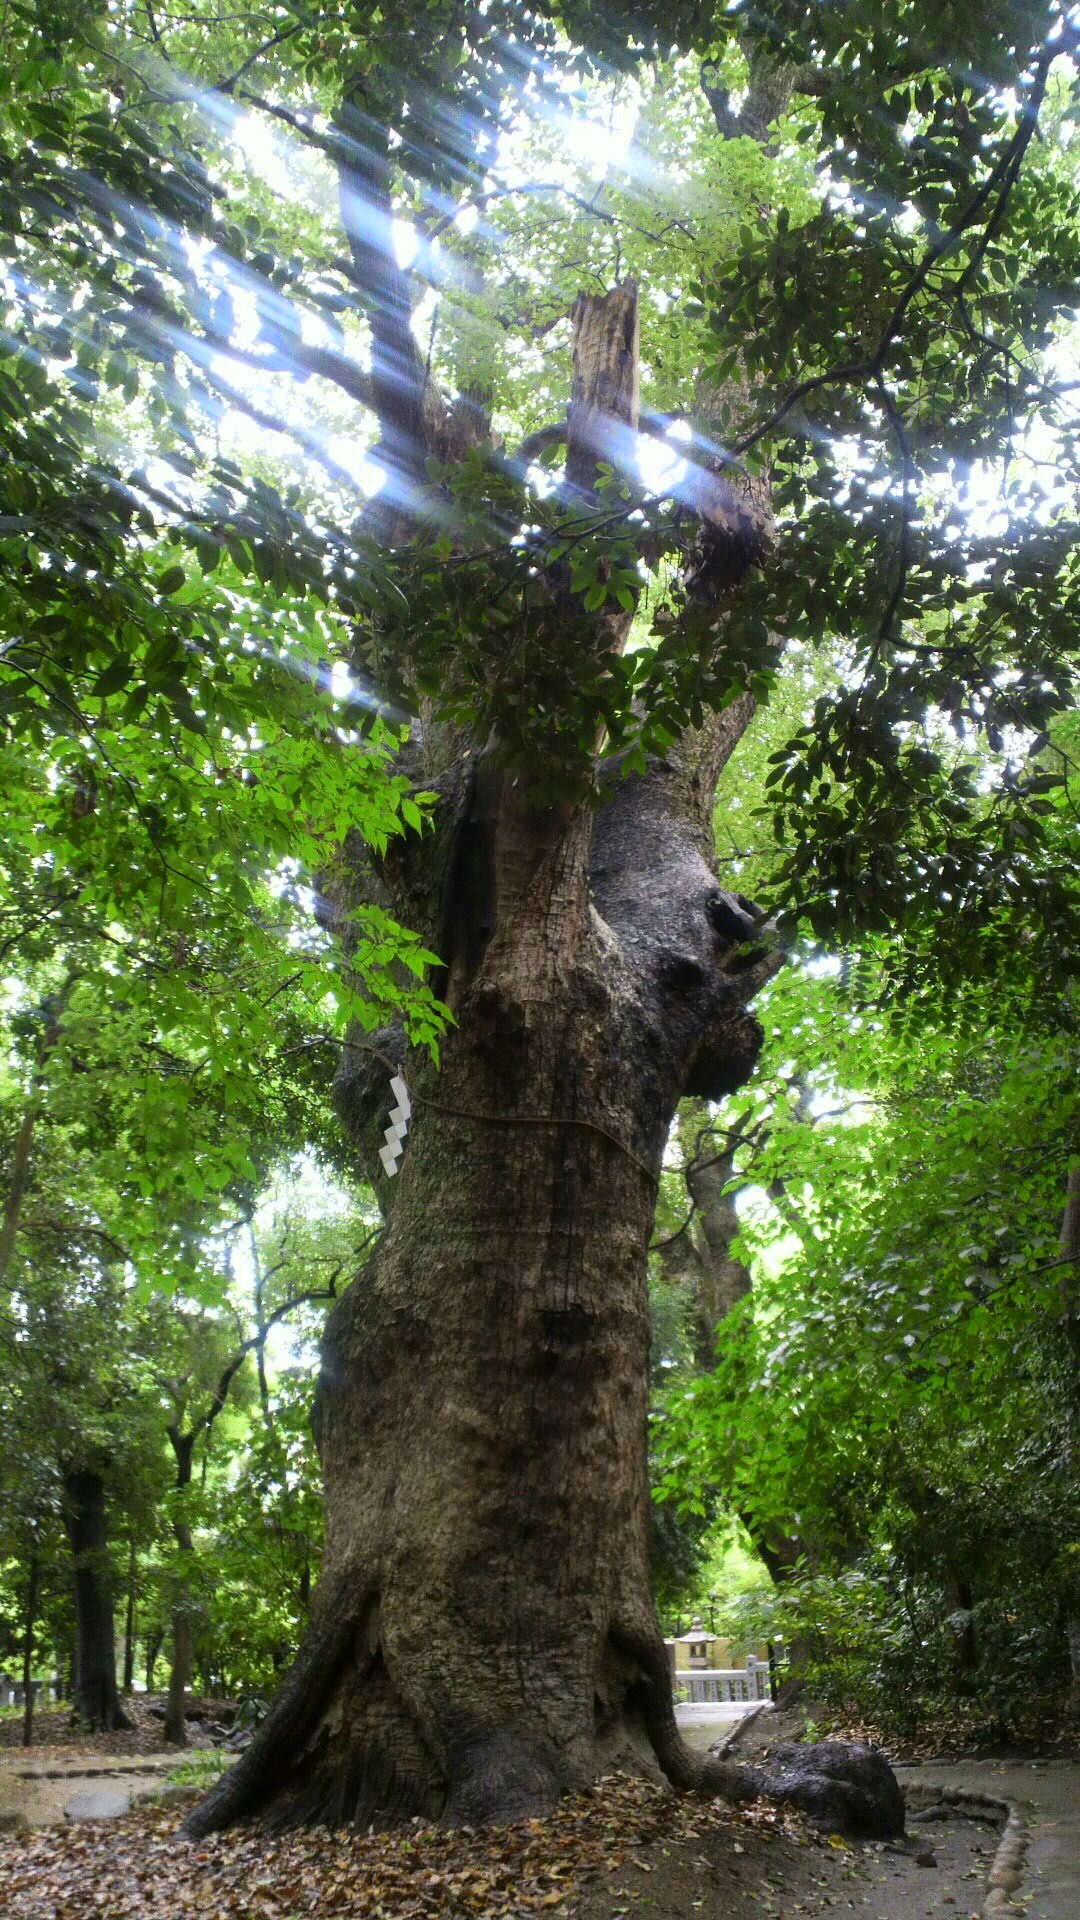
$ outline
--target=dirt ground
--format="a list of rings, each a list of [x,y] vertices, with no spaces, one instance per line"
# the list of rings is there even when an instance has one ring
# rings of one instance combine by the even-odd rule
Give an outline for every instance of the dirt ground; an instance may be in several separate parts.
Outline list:
[[[520,1920],[533,1911],[568,1920],[823,1920],[853,1912],[882,1920],[977,1920],[999,1834],[993,1826],[963,1819],[912,1822],[903,1846],[864,1845],[814,1831],[795,1813],[762,1804],[743,1808],[677,1797],[641,1781],[612,1777],[540,1821],[478,1833],[407,1829],[404,1833],[361,1836],[320,1832],[269,1837],[256,1828],[237,1830],[194,1847],[177,1835],[183,1809],[174,1802],[107,1821],[86,1820],[0,1836],[0,1912],[9,1920],[232,1920],[377,1920]],[[68,1794],[82,1781],[19,1783],[15,1770],[98,1765],[120,1774],[126,1756],[162,1756],[161,1724],[139,1701],[134,1731],[88,1741],[70,1728],[67,1711],[41,1716],[36,1730],[46,1743],[27,1751],[0,1732],[0,1812],[29,1791]],[[761,1760],[777,1745],[805,1734],[805,1710],[786,1716],[771,1711],[738,1731],[731,1757]],[[201,1723],[191,1723],[192,1746],[207,1744]]]
[[[940,1915],[977,1920],[998,1834],[965,1821],[918,1829],[919,1839],[902,1851],[857,1844],[842,1848],[823,1838],[732,1840],[719,1819],[713,1832],[696,1837],[693,1843],[658,1844],[643,1850],[630,1866],[584,1897],[572,1909],[574,1920],[634,1920],[756,1920],[772,1914],[778,1920],[860,1913],[882,1920],[927,1920]],[[916,1855],[933,1856],[934,1866],[917,1865]]]
[[[961,1820],[912,1829],[917,1838],[902,1850],[848,1844],[810,1831],[796,1815],[760,1805],[734,1811],[720,1803],[681,1799],[637,1781],[614,1777],[562,1805],[550,1818],[479,1832],[408,1828],[393,1834],[358,1836],[317,1832],[269,1837],[257,1829],[240,1829],[193,1847],[177,1837],[180,1809],[141,1809],[122,1820],[46,1829],[0,1841],[0,1906],[7,1920],[210,1920],[491,1920],[514,1920],[537,1911],[568,1920],[777,1920],[862,1913],[880,1920],[967,1920],[978,1914],[997,1831]],[[917,1853],[933,1857],[934,1865],[917,1865]]]
[[[142,1755],[166,1751],[163,1739],[162,1722],[151,1710],[154,1706],[164,1708],[165,1696],[124,1698],[124,1710],[134,1722],[132,1730],[90,1735],[73,1725],[70,1705],[35,1712],[33,1723],[33,1741],[31,1749],[22,1748],[22,1716],[0,1719],[0,1755],[10,1758],[12,1748],[36,1762],[51,1756],[70,1758],[73,1751],[90,1754]],[[214,1717],[214,1708],[225,1703],[196,1700],[192,1702],[193,1710],[204,1715],[203,1720],[189,1720],[187,1727],[189,1745],[194,1748],[209,1746],[211,1742],[206,1727]]]
[[[113,1796],[124,1794],[130,1797],[156,1787],[178,1763],[175,1754],[128,1759],[112,1755],[77,1755],[66,1749],[40,1760],[36,1750],[19,1749],[0,1756],[0,1830],[13,1830],[13,1825],[45,1826],[62,1822],[74,1796],[104,1791]],[[0,1888],[0,1915],[4,1911]]]

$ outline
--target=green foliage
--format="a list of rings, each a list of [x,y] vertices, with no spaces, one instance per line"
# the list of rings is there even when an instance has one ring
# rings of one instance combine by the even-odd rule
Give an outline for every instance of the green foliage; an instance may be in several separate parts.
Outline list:
[[[924,948],[947,913],[949,941],[933,965],[956,976],[1006,964],[1019,932],[1046,940],[1046,959],[1059,981],[1075,966],[1076,902],[1071,870],[1062,872],[1048,827],[1063,776],[1038,764],[1052,716],[1072,704],[1076,665],[1076,422],[1061,350],[1071,322],[1056,292],[1078,269],[1078,199],[1069,136],[1029,147],[1037,114],[1062,128],[1073,113],[1059,56],[1074,43],[1057,7],[943,8],[890,10],[887,23],[860,5],[810,10],[782,5],[763,9],[759,29],[785,58],[814,64],[815,120],[801,107],[797,135],[819,149],[820,209],[796,225],[784,206],[741,236],[702,290],[715,307],[720,379],[741,364],[753,380],[753,410],[738,395],[727,423],[736,448],[766,452],[783,533],[780,555],[739,611],[781,632],[844,647],[847,672],[775,753],[765,814],[777,845],[770,896],[820,937],[842,942],[901,926]],[[978,35],[974,66],[956,53],[966,34]]]
[[[167,1786],[190,1787],[205,1791],[232,1762],[232,1755],[217,1749],[194,1751],[166,1775]]]
[[[98,699],[134,722],[216,737],[288,705],[285,659],[306,671],[360,647],[384,690],[501,740],[543,798],[591,788],[597,738],[631,772],[705,712],[774,682],[776,632],[846,653],[847,675],[777,750],[767,815],[777,848],[769,901],[822,938],[852,939],[904,923],[926,943],[947,917],[955,975],[1004,964],[1020,930],[1043,929],[1062,972],[1075,946],[1075,893],[1050,856],[1044,823],[1052,772],[1029,767],[1052,717],[1073,697],[1075,428],[1060,367],[1080,258],[1068,52],[1074,31],[1054,4],[918,9],[762,7],[752,22],[697,6],[456,8],[431,0],[393,16],[366,5],[297,8],[273,31],[196,6],[147,33],[138,8],[91,11],[72,34],[51,9],[17,8],[6,30],[22,83],[0,126],[10,159],[0,226],[8,247],[9,455],[19,474],[8,535],[43,539],[45,559],[17,588],[33,620],[10,697],[99,733]],[[428,347],[434,373],[484,397],[513,439],[567,403],[567,368],[534,347],[590,275],[641,281],[646,400],[685,414],[734,491],[766,469],[782,538],[778,553],[718,621],[716,591],[662,591],[637,648],[622,656],[596,643],[598,621],[636,609],[645,570],[673,555],[696,567],[692,486],[653,500],[628,472],[594,514],[571,513],[504,462],[471,454],[455,472],[429,473],[431,537],[391,555],[341,511],[351,476],[277,395],[293,381],[309,386],[316,411],[371,403],[364,325],[378,299],[345,261],[328,199],[337,167],[418,224],[412,296],[438,292],[440,324]],[[639,114],[638,145],[594,193],[587,163],[569,162],[561,129],[576,109],[594,112],[602,94]],[[722,136],[703,113],[688,53],[703,57],[711,88],[773,87],[779,116],[769,143]],[[233,461],[212,444],[227,408],[306,453],[306,488]],[[232,136],[254,114],[305,171],[300,218],[245,169]],[[302,780],[315,812],[302,863],[316,872],[322,821],[343,821],[342,793],[315,794],[328,753],[289,764],[269,788],[296,825],[289,783]],[[375,782],[355,824],[379,844],[410,812]],[[301,629],[290,646],[263,643],[265,595]],[[972,515],[965,496],[1000,483],[1001,508]],[[503,179],[510,130],[521,148],[517,178]],[[150,424],[155,460],[126,459]],[[439,1021],[421,1004],[415,1031],[430,1041]],[[369,215],[389,248],[389,214],[374,200]],[[244,832],[266,832],[266,809],[250,809]],[[454,223],[462,206],[481,218],[475,233]],[[983,744],[1002,756],[988,779]]]
[[[817,1691],[882,1718],[936,1712],[955,1699],[999,1703],[1006,1718],[1034,1692],[1063,1686],[1067,1673],[1066,1626],[1077,1606],[1076,1363],[1066,1337],[1059,1236],[1068,1167],[1077,1154],[1076,1045],[1070,998],[1059,1006],[1059,1024],[1040,1035],[985,991],[971,994],[961,1021],[882,1017],[866,960],[856,970],[788,972],[771,989],[769,1015],[779,1086],[735,1097],[722,1119],[733,1125],[736,1107],[760,1115],[753,1151],[736,1180],[755,1189],[742,1208],[744,1255],[755,1273],[752,1293],[720,1326],[715,1369],[663,1395],[653,1440],[670,1495],[692,1508],[717,1499],[742,1515],[754,1539],[789,1539],[801,1554],[801,1575],[778,1591],[759,1627],[808,1649]],[[786,1084],[810,1088],[792,1102]]]
[[[1070,397],[1080,239],[1075,167],[1075,20],[1048,0],[731,7],[590,1],[296,5],[279,14],[59,2],[4,9],[0,53],[16,82],[0,107],[0,771],[8,807],[0,848],[0,1149],[6,1173],[1,1444],[19,1468],[1,1520],[5,1632],[31,1555],[41,1557],[59,1645],[60,1469],[75,1452],[103,1461],[130,1534],[148,1621],[186,1580],[206,1670],[263,1688],[297,1636],[319,1536],[301,1362],[251,1369],[298,1273],[290,1253],[270,1290],[242,1299],[224,1250],[283,1157],[335,1153],[323,1082],[336,1036],[401,1015],[411,1040],[435,1048],[446,1017],[425,979],[436,957],[374,905],[355,908],[340,948],[322,930],[346,842],[380,855],[428,826],[433,802],[400,771],[403,708],[497,742],[539,801],[601,794],[606,758],[630,775],[744,691],[772,703],[725,782],[722,857],[797,941],[845,950],[839,978],[806,946],[769,996],[766,1071],[720,1118],[737,1136],[754,1294],[723,1328],[714,1372],[692,1379],[685,1295],[658,1292],[656,1364],[672,1361],[656,1436],[673,1498],[661,1519],[672,1595],[689,1580],[716,1502],[804,1544],[814,1580],[803,1592],[852,1688],[868,1657],[856,1607],[881,1630],[880,1694],[907,1662],[925,1699],[948,1685],[948,1641],[928,1628],[956,1561],[971,1569],[987,1675],[1051,1660],[1052,1621],[1074,1605],[1071,1379],[1053,1260],[1065,1171],[1075,1151],[1076,828],[1077,424]],[[621,444],[585,503],[514,456],[524,437],[566,417],[571,302],[631,275],[640,283],[643,402],[689,431],[690,473],[646,482]],[[407,500],[367,501],[373,393],[388,303],[424,311],[426,367],[495,424],[503,445],[409,475]],[[709,529],[769,486],[778,539],[732,596],[729,552]],[[570,136],[624,117],[638,128],[615,164],[601,167]],[[199,1474],[166,1498],[168,1424],[197,1431]],[[414,223],[414,266],[397,270],[393,218]]]

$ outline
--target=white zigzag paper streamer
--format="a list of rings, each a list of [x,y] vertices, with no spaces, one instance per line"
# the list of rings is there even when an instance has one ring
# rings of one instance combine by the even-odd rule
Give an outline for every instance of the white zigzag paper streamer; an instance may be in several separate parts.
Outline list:
[[[399,1162],[404,1152],[404,1145],[411,1113],[411,1104],[406,1083],[401,1075],[396,1075],[391,1079],[390,1086],[394,1102],[389,1114],[390,1125],[384,1131],[385,1146],[379,1150],[379,1158],[388,1177],[392,1177],[397,1173]]]

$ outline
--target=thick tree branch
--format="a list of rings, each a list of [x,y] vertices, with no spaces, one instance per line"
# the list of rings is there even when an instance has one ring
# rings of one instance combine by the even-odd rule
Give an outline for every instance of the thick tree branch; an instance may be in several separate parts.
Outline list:
[[[370,324],[372,341],[371,400],[380,421],[379,461],[388,472],[387,492],[394,506],[409,515],[415,512],[417,490],[422,480],[426,445],[424,406],[426,384],[425,369],[411,326],[413,299],[409,275],[397,263],[393,239],[392,168],[386,129],[372,123],[353,101],[343,104],[335,129],[341,215],[358,290]]]

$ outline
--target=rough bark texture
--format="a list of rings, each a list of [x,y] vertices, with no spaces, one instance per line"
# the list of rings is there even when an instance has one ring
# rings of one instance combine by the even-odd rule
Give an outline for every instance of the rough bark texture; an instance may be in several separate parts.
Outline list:
[[[72,1552],[77,1634],[75,1668],[74,1711],[93,1731],[111,1731],[130,1727],[130,1722],[120,1705],[116,1676],[112,1577],[107,1544],[107,1515],[104,1482],[101,1473],[92,1469],[70,1469],[64,1473],[65,1519]]]

